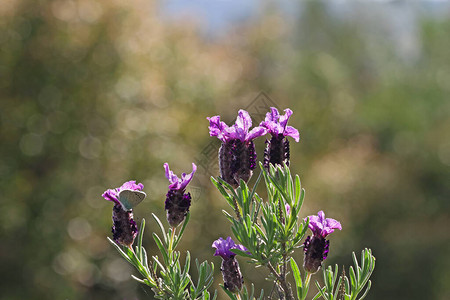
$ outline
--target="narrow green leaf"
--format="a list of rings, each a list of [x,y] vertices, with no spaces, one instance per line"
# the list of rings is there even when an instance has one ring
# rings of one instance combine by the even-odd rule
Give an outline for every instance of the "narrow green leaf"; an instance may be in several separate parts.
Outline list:
[[[164,244],[167,248],[168,242],[169,241],[163,225],[157,216],[156,216],[153,212],[152,215],[159,227],[162,233],[164,241]]]
[[[144,267],[145,265],[146,270],[149,270],[148,264],[148,260],[147,253],[144,247],[142,247],[142,258],[141,262],[142,260]]]
[[[294,198],[295,202],[294,205],[297,206],[298,201],[299,203],[299,198],[301,190],[301,183],[299,175],[296,174],[294,182],[295,187],[295,191]]]
[[[261,296],[257,299],[259,300],[263,300],[264,296],[264,291],[262,288],[260,295]]]
[[[220,285],[220,286],[229,297],[230,299],[234,300],[238,300],[238,298],[232,293],[221,284]]]
[[[233,195],[229,194],[225,189],[223,185],[213,177],[211,177],[211,180],[212,182],[223,196],[231,207],[234,207],[233,200]]]
[[[189,223],[190,217],[190,212],[188,212],[186,216],[180,231],[174,243],[172,248],[175,249],[180,241],[186,228],[188,223]]]
[[[299,200],[298,201],[297,208],[298,212],[300,211],[304,201],[305,195],[305,189],[302,188],[300,194]]]
[[[319,292],[311,299],[314,300],[315,300],[321,297],[321,295],[322,297],[321,292]]]
[[[145,219],[143,218],[141,222],[141,224],[138,236],[136,250],[137,250],[136,253],[140,261],[141,259],[141,262],[143,258],[142,251],[142,245],[143,237],[145,226]]]
[[[351,285],[352,289],[351,287],[352,294],[356,290],[358,286],[357,287],[357,282],[355,272],[352,266],[350,266],[349,271]]]
[[[323,288],[322,289],[317,281],[315,283],[318,290],[319,290],[320,296],[321,296],[325,299],[329,300],[329,298],[328,298],[326,293],[323,291],[325,291],[325,287]]]
[[[355,252],[352,252],[352,256],[354,264],[357,277],[358,280],[360,277],[361,270],[359,266]]]
[[[260,172],[255,183],[251,192],[249,196],[250,199],[254,199],[253,198],[256,192],[257,186],[258,186],[260,181],[262,177],[262,172]]]
[[[290,263],[294,278],[296,285],[297,295],[300,300],[302,297],[303,292],[302,289],[303,284],[300,271],[297,264],[293,258],[291,258],[290,261]]]
[[[360,296],[359,300],[363,300],[367,295],[371,287],[371,282],[369,279],[366,290],[365,291],[361,297]]]
[[[107,238],[108,240],[117,250],[130,264],[135,265],[132,262],[131,258],[129,257],[128,256],[121,248],[117,243],[108,237]]]
[[[221,185],[226,187],[231,193],[232,197],[237,198],[237,195],[234,188],[228,183],[220,177],[217,177],[217,178]]]
[[[156,233],[153,233],[153,237],[157,246],[158,247],[160,251],[163,256],[164,263],[167,265],[171,264],[170,263],[169,258],[167,251],[159,237]]]

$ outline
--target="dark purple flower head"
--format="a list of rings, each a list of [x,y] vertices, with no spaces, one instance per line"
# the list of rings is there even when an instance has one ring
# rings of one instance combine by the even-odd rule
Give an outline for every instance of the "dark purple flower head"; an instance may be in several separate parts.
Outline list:
[[[165,208],[167,212],[167,219],[170,226],[175,227],[179,225],[185,218],[189,210],[191,203],[191,198],[190,193],[185,193],[185,189],[186,187],[192,179],[195,172],[196,172],[197,167],[193,162],[192,165],[193,171],[189,174],[183,173],[179,179],[169,168],[168,162],[164,164],[165,174],[170,183],[169,186],[169,190],[166,195]]]
[[[222,142],[219,152],[219,159],[220,177],[235,188],[238,187],[241,179],[246,182],[250,179],[255,168],[257,156],[253,140],[258,137],[266,134],[267,130],[263,127],[259,126],[249,130],[252,125],[252,121],[247,111],[243,110],[239,110],[235,124],[229,127],[224,122],[220,121],[220,116],[215,116],[208,118],[210,125],[209,124],[210,135],[218,137]]]
[[[124,190],[142,191],[144,187],[145,186],[141,183],[136,184],[136,181],[132,180],[134,181],[130,181],[126,182],[120,187],[113,189],[109,189],[105,191],[102,195],[106,200],[114,202],[117,204],[120,204],[119,199],[119,193]]]
[[[245,247],[241,245],[235,244],[231,237],[228,237],[225,241],[222,237],[212,243],[212,247],[217,249],[214,256],[221,256],[222,258],[221,270],[224,282],[224,287],[234,293],[240,292],[243,282],[244,281],[240,270],[238,261],[235,257],[236,254],[230,251],[232,249],[238,249],[242,251],[248,251]]]
[[[136,184],[136,181],[129,181],[124,183],[121,187],[106,190],[102,195],[106,200],[111,201],[115,203],[113,210],[112,216],[113,224],[112,228],[113,238],[117,243],[127,247],[131,247],[137,235],[138,230],[137,225],[133,218],[133,213],[131,208],[125,210],[123,203],[119,202],[120,197],[119,194],[123,191],[142,191],[145,186],[141,183]],[[145,198],[145,193],[140,193],[143,194]]]
[[[237,244],[233,241],[231,237],[228,237],[225,241],[223,238],[219,238],[219,239],[213,242],[212,247],[216,249],[216,253],[215,251],[214,256],[220,256],[224,259],[230,258],[235,256],[236,254],[230,251],[230,249],[237,249],[243,251],[247,251],[247,250],[243,245]]]
[[[266,128],[269,133],[273,136],[277,136],[281,135],[285,137],[289,136],[293,138],[298,143],[300,138],[298,130],[291,126],[287,126],[287,122],[292,114],[292,110],[288,109],[284,109],[285,113],[284,115],[280,115],[277,109],[271,106],[271,112],[267,112],[265,120],[260,123],[260,127]]]
[[[310,273],[315,273],[319,270],[321,266],[323,261],[327,258],[329,251],[329,247],[330,243],[329,240],[326,240],[326,236],[333,232],[335,228],[336,229],[342,230],[341,224],[337,221],[333,219],[329,218],[325,218],[325,215],[323,211],[319,211],[317,216],[315,215],[309,216],[309,227],[313,233],[313,236],[308,236],[304,243],[304,252],[305,256],[303,265],[305,270]]]
[[[342,228],[341,224],[337,220],[330,218],[325,218],[325,215],[323,211],[319,211],[317,216],[315,215],[309,216],[309,227],[313,233],[315,235],[319,235],[323,237],[325,237],[331,233],[336,229],[342,230]]]
[[[250,130],[250,128],[252,125],[252,121],[247,111],[240,109],[234,125],[230,126],[226,125],[223,121],[220,121],[220,116],[207,117],[210,123],[209,128],[210,132],[210,136],[217,136],[222,142],[226,142],[230,140],[238,139],[242,142],[247,142],[252,140],[258,137],[265,135],[267,132],[266,128],[258,126]]]

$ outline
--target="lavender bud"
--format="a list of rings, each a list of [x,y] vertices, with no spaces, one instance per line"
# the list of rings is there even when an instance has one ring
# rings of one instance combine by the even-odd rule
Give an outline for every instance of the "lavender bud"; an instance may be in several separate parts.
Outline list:
[[[342,230],[342,226],[337,220],[330,218],[325,218],[325,215],[323,211],[319,211],[317,215],[309,216],[309,227],[313,233],[312,237],[308,236],[304,243],[304,267],[305,271],[312,273],[316,273],[322,265],[322,261],[326,259],[328,255],[329,249],[329,240],[326,240],[326,237],[330,234],[336,229]]]
[[[112,216],[113,224],[112,228],[113,238],[116,242],[124,246],[130,247],[133,243],[138,231],[136,223],[133,219],[133,213],[131,208],[126,211],[124,203],[121,203],[121,195],[126,192],[139,192],[145,199],[145,193],[141,192],[145,186],[141,183],[136,183],[136,181],[129,181],[124,183],[121,187],[106,190],[102,195],[105,199],[114,203]],[[143,200],[141,197],[138,203]]]
[[[113,239],[118,243],[124,246],[130,247],[133,243],[137,235],[138,230],[137,225],[133,218],[132,210],[127,211],[123,210],[121,204],[115,204],[113,208],[112,218],[113,222],[112,231],[113,235]]]
[[[233,241],[231,237],[229,237],[225,241],[222,237],[212,243],[212,247],[216,249],[214,256],[221,256],[223,260],[221,268],[222,273],[225,287],[232,292],[235,293],[241,290],[243,282],[243,278],[240,270],[238,262],[235,258],[235,254],[229,250],[234,249],[238,249],[242,251],[248,251],[243,245],[237,244]]]
[[[224,287],[231,291],[231,292],[236,293],[242,289],[242,285],[244,281],[240,270],[238,262],[235,258],[235,256],[231,256],[222,260],[221,270],[222,274],[224,283]]]
[[[164,165],[166,178],[169,180],[169,189],[166,195],[165,208],[167,211],[167,219],[170,226],[174,227],[178,226],[182,222],[183,222],[189,210],[191,203],[191,198],[190,193],[185,193],[185,189],[192,179],[195,172],[196,172],[197,167],[193,162],[192,165],[193,171],[189,174],[183,173],[180,178],[171,171],[167,162]]]
[[[190,193],[183,193],[183,191],[177,190],[169,190],[166,196],[165,207],[167,211],[167,219],[170,226],[175,227],[179,225],[185,218],[189,210],[191,203],[191,198]]]
[[[312,238],[308,236],[304,244],[304,251],[305,253],[303,266],[305,270],[310,273],[316,273],[319,269],[321,267],[322,263],[327,257],[329,249],[329,240],[327,240],[321,236],[313,236]]]
[[[264,167],[268,170],[270,164],[276,165],[277,164],[282,166],[284,162],[288,167],[289,165],[290,152],[289,145],[289,141],[285,138],[283,134],[279,134],[273,137],[269,140],[266,140],[266,147],[264,153]]]
[[[253,141],[244,142],[238,139],[233,139],[226,142],[223,142],[219,150],[219,166],[222,179],[235,188],[239,186],[240,178],[246,182],[251,178],[252,172],[256,166],[256,157],[257,157]]]

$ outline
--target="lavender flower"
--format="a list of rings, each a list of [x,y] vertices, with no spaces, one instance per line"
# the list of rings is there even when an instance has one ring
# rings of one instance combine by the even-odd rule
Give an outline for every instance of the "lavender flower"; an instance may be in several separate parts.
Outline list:
[[[221,267],[224,283],[224,287],[231,291],[231,292],[236,293],[241,290],[243,282],[243,278],[240,270],[238,262],[235,258],[235,254],[229,250],[232,249],[238,249],[244,251],[248,251],[244,246],[237,244],[236,245],[230,236],[225,240],[221,238],[213,242],[212,247],[217,249],[214,256],[221,256],[223,260]]]
[[[322,261],[326,259],[329,251],[329,240],[324,239],[336,229],[342,230],[341,223],[331,218],[325,218],[325,215],[323,211],[319,211],[317,216],[315,215],[309,216],[309,226],[314,236],[308,236],[304,243],[304,251],[305,255],[304,260],[304,268],[307,272],[312,273],[316,273],[319,269],[321,267]]]
[[[240,178],[247,182],[251,177],[252,171],[256,166],[256,159],[257,157],[253,140],[258,137],[266,134],[267,130],[260,126],[254,128],[249,130],[252,125],[252,121],[247,111],[243,110],[239,110],[235,124],[229,127],[224,122],[220,121],[220,116],[214,116],[208,119],[210,123],[209,128],[210,132],[210,136],[217,136],[222,142],[219,152],[219,157],[220,177],[235,188],[239,186]]]
[[[112,228],[113,238],[117,243],[127,247],[131,247],[137,235],[138,230],[137,225],[133,218],[133,214],[132,209],[125,210],[123,206],[119,200],[119,193],[124,190],[141,191],[143,190],[144,186],[142,183],[136,184],[136,181],[129,181],[124,183],[121,187],[106,190],[102,195],[106,200],[114,202],[114,204],[112,216],[113,224]]]
[[[165,208],[167,211],[167,219],[170,226],[175,227],[179,225],[185,218],[189,210],[191,203],[191,197],[190,193],[185,193],[185,189],[186,187],[192,179],[195,172],[196,172],[197,167],[193,162],[192,165],[193,170],[190,174],[182,173],[181,178],[178,178],[169,168],[169,164],[165,162],[164,166],[165,170],[165,174],[170,183],[169,186],[169,190],[166,195]]]
[[[266,148],[264,154],[264,168],[269,169],[269,163],[282,165],[284,163],[289,166],[289,163],[290,154],[288,136],[292,137],[297,143],[300,139],[298,130],[291,126],[287,126],[287,123],[293,111],[289,109],[285,109],[285,114],[281,116],[276,108],[271,107],[271,111],[266,114],[265,121],[261,122],[259,126],[266,128],[267,130],[272,136],[271,140],[266,140]]]

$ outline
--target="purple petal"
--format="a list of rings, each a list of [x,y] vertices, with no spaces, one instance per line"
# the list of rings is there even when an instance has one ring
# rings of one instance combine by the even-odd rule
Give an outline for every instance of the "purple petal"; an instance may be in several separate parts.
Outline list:
[[[289,204],[286,204],[285,206],[287,215],[290,215],[291,208]]]
[[[109,189],[105,191],[102,195],[106,200],[116,202],[114,203],[120,204],[119,199],[119,193],[123,190],[143,191],[144,185],[141,183],[136,184],[136,181],[132,180],[132,181],[125,182],[122,186],[114,189]]]
[[[289,119],[293,112],[289,108],[284,110],[285,112],[285,114],[279,117],[279,122],[282,127],[285,128]]]
[[[331,218],[327,218],[326,221],[326,225],[324,229],[327,235],[335,231],[333,230],[336,229],[342,230],[342,227],[340,223],[336,220]]]
[[[142,183],[136,184],[136,181],[132,180],[134,181],[129,181],[124,183],[121,187],[117,188],[117,192],[119,193],[121,191],[126,189],[129,190],[136,190],[140,191],[143,190],[144,186]]]
[[[278,122],[279,117],[279,113],[277,109],[273,107],[271,107],[271,112],[268,112],[266,115],[265,122]]]
[[[103,198],[109,201],[115,202],[116,204],[120,204],[119,200],[118,199],[118,194],[115,189],[107,189],[102,195]]]
[[[314,234],[319,235],[323,237],[325,237],[331,233],[336,229],[342,230],[342,228],[341,224],[337,220],[330,218],[325,218],[325,215],[323,211],[319,211],[317,216],[315,215],[309,216],[310,221],[308,226]]]
[[[325,215],[323,211],[319,211],[318,213],[319,221],[320,223],[324,224],[325,219]]]
[[[240,129],[246,133],[247,133],[249,129],[252,125],[252,121],[247,111],[241,109],[240,111],[239,109],[237,120],[236,118],[235,126]]]
[[[266,133],[268,132],[274,136],[276,136],[283,132],[285,130],[277,122],[267,121],[262,121],[259,126],[267,129]]]
[[[173,173],[169,168],[169,164],[165,163],[164,165],[166,176],[170,183],[169,185],[169,189],[174,190],[184,190],[191,180],[192,180],[193,176],[197,169],[197,167],[193,162],[192,165],[193,170],[190,174],[182,173],[181,178],[177,178],[179,177]]]
[[[297,142],[299,142],[300,137],[299,135],[299,131],[293,127],[291,126],[287,126],[284,131],[284,136],[289,136],[293,138]]]
[[[250,141],[256,138],[264,135],[267,133],[267,129],[263,127],[259,126],[254,128],[247,134],[247,135],[245,139],[246,141]]]
[[[165,173],[166,177],[169,181],[170,183],[169,188],[171,189],[175,189],[177,188],[179,179],[178,178],[169,168],[169,164],[168,163],[164,163]]]
[[[246,141],[246,136],[247,138],[248,131],[252,124],[252,123],[251,119],[247,111],[241,109],[238,113],[235,123],[232,127],[233,127],[233,130],[230,130],[230,138],[235,138],[241,140],[242,142]]]
[[[184,190],[188,184],[189,184],[193,177],[193,176],[197,169],[197,166],[193,163],[192,162],[192,167],[193,171],[189,174],[187,176],[184,172],[182,175],[181,181],[181,185],[180,185],[179,189]]]
[[[247,250],[244,246],[237,244],[235,244],[231,237],[228,237],[225,241],[224,239],[220,237],[219,239],[213,242],[212,247],[217,249],[216,250],[213,256],[220,256],[224,259],[231,257],[235,255],[234,253],[229,250],[233,249],[237,249],[243,251],[247,251]]]
[[[283,134],[283,136],[289,136],[295,139],[296,142],[298,142],[300,137],[299,138],[299,133],[297,129],[296,129],[291,126],[287,126],[288,121],[293,112],[289,108],[284,110],[285,114],[280,116],[276,108],[271,107],[271,112],[267,113],[266,116],[265,121],[261,122],[259,125],[267,129],[270,134],[274,136],[278,136],[279,134]]]
[[[207,118],[210,123],[209,128],[210,132],[210,136],[216,136],[221,140],[225,142],[226,138],[226,134],[225,134],[228,127],[224,122],[220,121],[220,116],[214,116],[210,118],[209,117]]]

